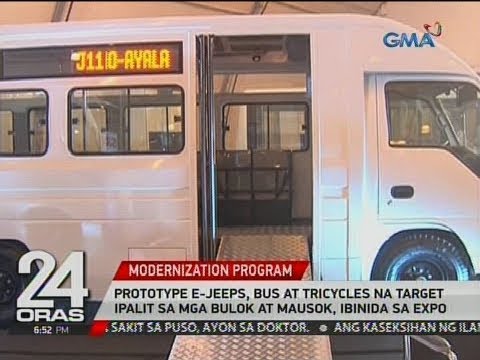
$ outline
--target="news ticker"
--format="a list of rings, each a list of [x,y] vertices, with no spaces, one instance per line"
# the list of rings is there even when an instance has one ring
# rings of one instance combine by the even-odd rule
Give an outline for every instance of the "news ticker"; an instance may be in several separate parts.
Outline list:
[[[267,321],[250,320],[252,321],[123,321],[101,322],[95,323],[93,331],[91,325],[81,324],[54,324],[48,323],[40,324],[17,324],[8,331],[10,335],[63,336],[70,335],[114,336],[151,335],[285,335],[476,335],[480,334],[480,321],[393,321],[389,320],[375,321]]]
[[[93,336],[121,334],[184,334],[188,335],[251,334],[295,334],[299,335],[356,334],[469,334],[480,332],[480,287],[477,282],[396,282],[362,281],[341,282],[323,281],[301,281],[310,263],[303,261],[230,261],[208,262],[186,261],[138,261],[121,263],[97,311],[88,319],[85,311],[88,289],[85,284],[84,253],[73,251],[55,272],[54,256],[42,251],[32,251],[19,260],[19,273],[29,273],[32,261],[41,260],[45,265],[17,300],[16,323],[10,330],[11,335],[24,333],[43,335],[77,334],[88,333]],[[58,298],[69,298],[69,306],[56,306]],[[62,285],[70,277],[70,288],[65,289]]]

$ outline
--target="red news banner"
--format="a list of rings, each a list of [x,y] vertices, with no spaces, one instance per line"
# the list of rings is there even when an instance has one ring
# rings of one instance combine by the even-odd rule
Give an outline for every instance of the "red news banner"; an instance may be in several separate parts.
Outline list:
[[[211,262],[139,261],[133,262],[122,262],[96,315],[89,335],[95,336],[114,335],[152,335],[167,334],[204,335],[273,334],[294,335],[357,334],[480,334],[479,287],[472,282],[394,282],[354,281],[350,282],[302,281],[309,266],[307,261],[227,261]]]
[[[301,280],[303,277],[309,265],[309,261],[213,261],[209,262],[187,261],[182,262],[170,261],[164,261],[160,262],[152,261],[127,261],[122,262],[114,278],[114,281],[126,280],[145,281],[171,281],[192,280],[197,281],[214,280],[218,281],[227,280],[262,280],[266,281],[291,280]]]
[[[112,281],[259,281],[302,280],[309,266],[309,261],[212,261],[208,262],[192,261],[124,261],[120,265]],[[90,332],[90,336],[103,336],[108,333],[110,321],[104,320],[95,320]],[[178,289],[164,289],[165,294],[170,293],[174,296],[179,293],[186,293]],[[139,288],[139,293],[145,293],[145,288]],[[162,287],[154,292],[161,293]]]

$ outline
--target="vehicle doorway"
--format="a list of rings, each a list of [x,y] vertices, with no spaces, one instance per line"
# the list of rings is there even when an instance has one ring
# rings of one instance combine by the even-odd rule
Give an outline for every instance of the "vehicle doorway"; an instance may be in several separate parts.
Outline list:
[[[297,236],[304,240],[308,254],[312,231],[312,149],[310,75],[310,41],[308,35],[259,35],[255,36],[207,36],[197,38],[199,73],[198,97],[199,101],[199,190],[202,243],[204,258],[218,258],[218,253],[226,250],[225,240],[242,242],[244,247],[249,238],[266,252],[264,258],[282,257],[278,252],[280,237]]]

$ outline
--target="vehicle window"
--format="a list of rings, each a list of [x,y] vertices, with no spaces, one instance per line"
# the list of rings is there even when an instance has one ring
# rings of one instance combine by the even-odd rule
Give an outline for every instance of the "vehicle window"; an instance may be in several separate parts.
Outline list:
[[[450,120],[458,142],[458,146],[462,147],[478,155],[480,154],[480,92],[472,84],[461,84],[457,87],[444,93],[438,95],[436,98],[443,111]]]
[[[30,144],[29,144],[31,152],[36,153],[42,153],[46,147],[46,116],[47,116],[45,107],[38,109],[31,109],[29,113],[29,138]]]
[[[0,152],[3,154],[9,154],[13,153],[14,149],[13,124],[13,111],[2,110],[0,113]]]
[[[126,117],[130,116],[130,119],[137,119],[134,121],[130,121],[130,129],[129,134],[130,148],[136,151],[146,151],[153,149],[163,152],[167,152],[170,147],[174,148],[179,145],[172,144],[169,142],[180,139],[182,134],[182,125],[181,106],[147,106],[143,107],[129,107],[129,113]]]
[[[304,150],[308,149],[307,136],[307,104],[231,104],[225,106],[223,110],[223,142],[225,150]]]
[[[176,86],[129,88],[76,89],[71,92],[69,97],[70,105],[70,147],[73,153],[78,155],[125,154],[146,154],[150,153],[167,154],[179,153],[183,149],[184,143],[183,94],[181,87]]]
[[[0,92],[0,156],[41,156],[47,151],[47,116],[48,112],[47,105],[47,96],[46,92],[38,90],[20,90],[16,91],[6,91]]]
[[[91,151],[99,152],[107,148],[106,139],[107,141],[106,130],[106,110],[103,108],[96,108],[93,107],[84,109],[78,108],[72,108],[71,114],[72,148],[76,151],[80,151],[84,149],[88,149]]]
[[[427,100],[421,97],[417,97],[404,91],[403,84],[397,87],[390,83],[387,91],[388,97],[389,123],[390,133],[390,145],[417,146],[442,146],[446,140],[445,132],[443,131],[433,107]]]
[[[476,154],[480,154],[480,131],[479,92],[472,84],[453,82],[431,82],[391,82],[386,85],[386,94],[389,129],[389,141],[392,146],[429,146],[449,148],[462,148]]]

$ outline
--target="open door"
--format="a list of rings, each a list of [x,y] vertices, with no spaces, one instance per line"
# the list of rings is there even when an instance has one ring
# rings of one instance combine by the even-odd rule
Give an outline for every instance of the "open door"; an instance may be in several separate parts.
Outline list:
[[[217,248],[220,254],[226,237],[236,236],[235,241],[238,246],[246,247],[245,236],[269,235],[300,235],[306,244],[311,240],[313,191],[312,176],[312,148],[310,82],[310,35],[284,34],[271,35],[258,34],[245,36],[204,35],[196,36],[199,120],[199,189],[202,256],[204,260],[216,258]],[[272,257],[276,250],[262,243],[265,249],[265,257]],[[237,255],[245,250],[234,247]]]
[[[201,205],[199,210],[201,221],[201,254],[203,260],[210,260],[214,259],[217,247],[216,224],[217,215],[216,206],[216,184],[215,161],[215,116],[213,74],[213,35],[200,35],[196,37],[197,53],[197,66],[198,92],[199,117],[200,139],[199,165],[198,170],[200,174],[199,200]]]

